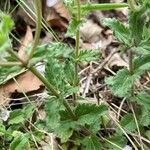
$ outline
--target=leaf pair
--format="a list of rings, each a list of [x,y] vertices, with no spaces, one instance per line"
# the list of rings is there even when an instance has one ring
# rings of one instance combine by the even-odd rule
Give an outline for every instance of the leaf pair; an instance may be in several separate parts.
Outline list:
[[[58,103],[58,100],[54,99],[49,99],[49,102],[45,105],[45,109],[47,114],[46,123],[46,125],[49,131],[51,131],[55,133],[60,137],[62,142],[66,142],[70,137],[75,136],[74,133],[77,132],[77,133],[81,131],[82,131],[82,127],[86,126],[87,128],[88,129],[94,133],[92,134],[96,134],[99,129],[100,121],[102,119],[100,119],[102,115],[106,114],[107,108],[107,107],[108,106],[104,105],[97,106],[93,104],[79,104],[74,110],[74,112],[77,118],[77,120],[73,120],[70,117],[69,113],[62,107],[61,103]]]

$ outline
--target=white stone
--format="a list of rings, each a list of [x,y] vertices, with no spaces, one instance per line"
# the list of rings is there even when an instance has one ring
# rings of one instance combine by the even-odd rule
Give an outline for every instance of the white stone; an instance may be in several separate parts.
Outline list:
[[[55,5],[58,1],[59,0],[47,0],[47,3],[46,3],[48,7],[51,7]]]
[[[133,150],[131,149],[133,148],[128,145],[127,145],[122,149],[125,150]]]

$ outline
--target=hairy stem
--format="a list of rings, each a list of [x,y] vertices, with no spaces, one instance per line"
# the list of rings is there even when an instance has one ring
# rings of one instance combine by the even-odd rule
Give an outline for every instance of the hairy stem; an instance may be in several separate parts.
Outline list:
[[[101,10],[110,10],[120,8],[128,7],[128,4],[126,3],[106,3],[102,4],[89,4],[81,5],[81,9],[84,11],[88,11]]]
[[[134,73],[134,69],[133,58],[134,58],[132,50],[129,50],[128,54],[129,56],[129,70],[131,77]],[[131,97],[135,96],[134,95],[134,82],[131,90]]]
[[[28,62],[32,57],[34,53],[35,49],[37,46],[39,42],[40,35],[41,31],[41,27],[42,15],[42,11],[41,6],[42,8],[41,4],[41,0],[35,0],[36,12],[36,19],[37,17],[36,21],[37,19],[36,24],[36,30],[35,34],[34,41],[31,51],[29,55],[29,57],[27,61]]]
[[[22,66],[22,63],[20,62],[0,62],[0,66],[5,67],[18,66]]]
[[[133,59],[133,54],[132,50],[129,50],[128,54],[129,56],[129,69],[130,75],[133,75],[134,74],[134,70]]]
[[[75,55],[76,59],[77,59],[80,53],[80,29],[79,26],[76,32],[76,40]],[[80,4],[80,0],[76,0],[77,12],[77,14],[76,19],[77,17],[77,22],[79,22],[80,24],[81,18],[81,13]],[[78,63],[76,60],[75,67],[75,85],[73,86],[77,86],[78,84]],[[74,92],[73,97],[74,101],[74,105],[76,105],[76,95]]]

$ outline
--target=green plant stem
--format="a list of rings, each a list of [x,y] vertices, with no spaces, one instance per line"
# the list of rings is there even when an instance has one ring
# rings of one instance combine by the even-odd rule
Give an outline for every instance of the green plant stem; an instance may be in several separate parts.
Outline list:
[[[5,67],[18,66],[22,66],[22,63],[20,62],[0,62],[0,66]]]
[[[52,87],[54,86],[50,84],[47,80],[36,68],[32,66],[32,67],[27,68],[34,74],[34,75],[40,79],[47,88],[54,96],[59,97],[59,94],[57,90],[54,89],[56,88]]]
[[[36,21],[37,19],[36,24],[36,30],[35,34],[34,41],[31,51],[29,55],[29,57],[27,61],[28,62],[32,57],[34,53],[35,49],[37,46],[39,42],[41,30],[41,28],[42,24],[41,26],[42,17],[41,0],[35,0],[36,12],[36,19],[37,17]]]
[[[129,69],[130,75],[133,75],[134,73],[133,58],[133,54],[132,50],[129,50],[128,54],[129,56]]]
[[[110,10],[120,8],[128,7],[128,4],[126,3],[105,3],[103,4],[89,4],[81,5],[81,10],[86,11],[103,10]]]
[[[129,59],[129,70],[131,77],[134,73],[134,69],[133,58],[134,58],[132,50],[129,50],[128,54],[129,56],[128,55]],[[135,96],[134,95],[134,83],[131,89],[131,97]]]
[[[79,56],[80,52],[80,29],[79,26],[76,32],[76,40],[75,55],[76,59],[75,66],[75,82],[74,86],[78,86],[78,61],[77,60]],[[79,22],[80,24],[81,18],[81,13],[80,4],[80,0],[76,0],[77,14],[76,19],[77,17],[77,22]],[[76,93],[74,93],[73,96],[74,101],[73,102],[75,106],[76,104]]]

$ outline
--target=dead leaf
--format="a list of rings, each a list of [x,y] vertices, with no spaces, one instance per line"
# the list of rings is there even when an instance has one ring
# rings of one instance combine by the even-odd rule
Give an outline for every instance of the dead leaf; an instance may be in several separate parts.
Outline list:
[[[107,64],[106,65],[107,67],[112,68],[113,66],[122,67],[128,67],[128,63],[122,59],[120,55],[118,54],[120,53],[115,53],[111,58]]]
[[[68,23],[71,17],[70,16],[69,12],[61,0],[57,0],[59,1],[52,7],[45,6],[44,12],[43,15],[44,17],[51,27],[58,27],[59,29],[66,30],[68,26]]]
[[[9,103],[9,97],[10,97],[12,93],[16,92],[21,93],[27,93],[29,92],[38,90],[43,84],[42,83],[32,72],[28,71],[20,75],[15,78],[17,82],[16,82],[12,79],[8,81],[8,82],[3,85],[0,86],[0,106]]]
[[[17,12],[16,17],[20,16],[26,23],[28,25],[35,26],[36,24],[35,19],[36,21],[35,17],[34,13],[35,15],[34,2],[33,0],[27,0],[25,1],[24,2],[26,6],[23,5],[23,4],[19,7]],[[32,10],[32,12],[29,11]]]
[[[83,24],[83,25],[80,30],[81,37],[83,41],[84,42],[91,43],[95,43],[99,41],[100,41],[101,37],[102,28],[95,23],[91,20],[87,20],[87,22]]]
[[[30,26],[27,26],[27,28],[26,33],[24,37],[21,41],[22,44],[21,45],[18,51],[18,54],[21,59],[26,60],[27,59],[27,55],[26,55],[24,50],[28,45],[29,47],[29,44],[33,41],[32,28],[31,30]]]

